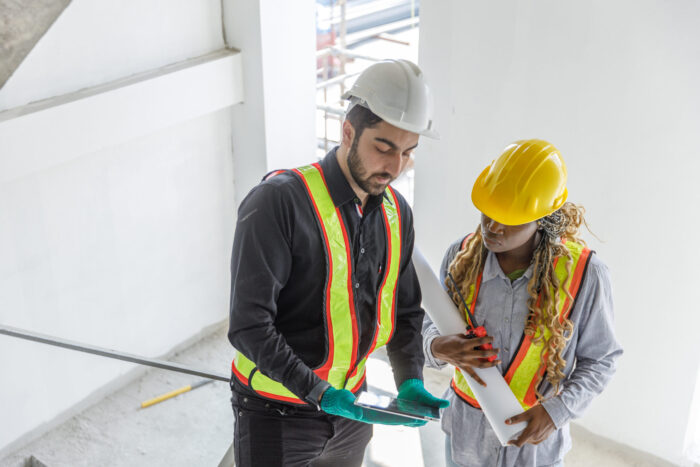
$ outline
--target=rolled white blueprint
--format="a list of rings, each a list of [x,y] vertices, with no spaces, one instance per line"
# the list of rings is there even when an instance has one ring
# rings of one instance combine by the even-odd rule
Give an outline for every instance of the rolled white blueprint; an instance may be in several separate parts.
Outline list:
[[[523,412],[522,407],[505,380],[496,367],[482,368],[473,369],[488,386],[482,386],[464,371],[462,373],[467,381],[474,395],[503,447],[526,427],[526,422],[509,425],[505,424],[506,419]],[[453,302],[442,286],[420,250],[416,245],[413,254],[413,262],[421,287],[423,307],[442,335],[457,334],[465,333],[466,323]]]

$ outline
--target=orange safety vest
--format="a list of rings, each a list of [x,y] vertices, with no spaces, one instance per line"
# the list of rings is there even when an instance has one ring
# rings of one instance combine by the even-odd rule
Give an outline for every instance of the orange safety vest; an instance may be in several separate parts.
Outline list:
[[[387,240],[387,263],[377,299],[377,321],[372,343],[366,355],[359,359],[358,350],[359,339],[352,281],[352,256],[346,227],[339,209],[334,206],[321,166],[317,163],[292,170],[302,180],[314,210],[324,244],[327,265],[326,286],[324,294],[324,308],[328,351],[325,359],[318,367],[313,369],[314,373],[337,389],[343,388],[356,392],[364,381],[367,355],[389,342],[394,330],[396,296],[401,256],[401,215],[397,197],[392,188],[388,188],[382,204],[382,210]],[[238,381],[263,397],[298,404],[306,404],[282,384],[262,374],[255,363],[237,350],[231,368]]]
[[[538,344],[533,343],[533,339],[540,334],[539,329],[534,337],[524,335],[522,342],[504,377],[504,378],[525,411],[538,403],[536,395],[536,383],[545,372],[546,366],[541,359],[541,352],[544,345],[544,340]],[[565,261],[558,262],[559,258],[554,259],[555,274],[559,280],[559,301],[557,305],[560,323],[569,316],[578,293],[592,251],[580,244],[570,241],[562,241],[569,250],[573,258],[572,272],[565,284],[564,280],[567,274]],[[458,396],[473,407],[480,408],[464,376],[459,370],[455,368],[455,372],[451,385]],[[483,273],[482,271],[474,285],[470,287],[469,295],[466,299],[473,314],[475,314],[475,307]],[[569,300],[564,291],[567,287],[574,301]],[[462,249],[466,247],[467,241],[472,236],[467,236],[462,245]],[[549,331],[545,329],[545,340],[550,337]]]

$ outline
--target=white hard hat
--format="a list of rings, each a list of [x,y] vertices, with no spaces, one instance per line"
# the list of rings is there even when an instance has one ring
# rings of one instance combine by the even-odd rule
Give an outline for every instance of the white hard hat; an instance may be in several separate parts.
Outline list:
[[[404,130],[437,139],[438,135],[432,128],[432,97],[419,67],[410,61],[401,59],[381,61],[373,64],[362,72],[350,90],[343,94],[342,98],[351,100],[352,105],[356,103],[368,108],[376,115],[392,125]]]

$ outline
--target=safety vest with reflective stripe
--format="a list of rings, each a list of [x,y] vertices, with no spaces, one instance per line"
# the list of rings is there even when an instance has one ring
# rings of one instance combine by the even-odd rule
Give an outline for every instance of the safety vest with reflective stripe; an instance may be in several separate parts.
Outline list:
[[[359,338],[353,291],[352,256],[346,227],[339,209],[335,207],[326,183],[322,169],[318,163],[292,170],[304,184],[313,208],[325,250],[327,272],[323,299],[328,347],[326,358],[313,372],[336,388],[343,388],[356,392],[364,381],[366,359],[368,355],[388,342],[393,334],[395,317],[395,304],[401,254],[401,215],[397,197],[391,186],[387,189],[381,206],[386,235],[387,261],[377,299],[377,320],[371,346],[366,354],[360,358],[358,348]],[[237,351],[232,364],[233,373],[240,382],[264,397],[291,403],[306,404],[282,384],[263,375],[252,361]]]
[[[532,341],[541,334],[539,329],[534,337],[524,335],[522,342],[504,377],[522,407],[526,410],[537,404],[536,387],[537,383],[546,370],[546,365],[542,363],[541,352],[546,340],[552,333],[545,328],[545,339],[537,344]],[[557,306],[560,323],[569,316],[578,293],[592,251],[580,244],[570,241],[562,241],[571,253],[573,260],[570,277],[564,282],[567,277],[566,260],[559,262],[559,257],[554,260],[555,274],[559,280],[559,299]],[[476,408],[480,408],[466,380],[460,371],[456,369],[451,385],[459,397]],[[467,300],[473,315],[475,312],[475,307],[483,273],[477,279],[475,287],[471,285]],[[573,300],[569,299],[564,291],[567,287]],[[462,247],[465,247],[469,237],[463,242]]]

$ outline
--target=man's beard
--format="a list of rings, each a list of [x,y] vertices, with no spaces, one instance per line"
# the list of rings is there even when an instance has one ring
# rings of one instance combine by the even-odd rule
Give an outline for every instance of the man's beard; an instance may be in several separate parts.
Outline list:
[[[356,184],[365,192],[373,196],[381,195],[385,190],[388,184],[383,184],[375,182],[372,182],[372,177],[376,175],[390,177],[390,182],[394,180],[389,173],[374,174],[367,177],[367,172],[360,159],[357,148],[359,138],[355,137],[349,151],[347,160],[350,173]]]

